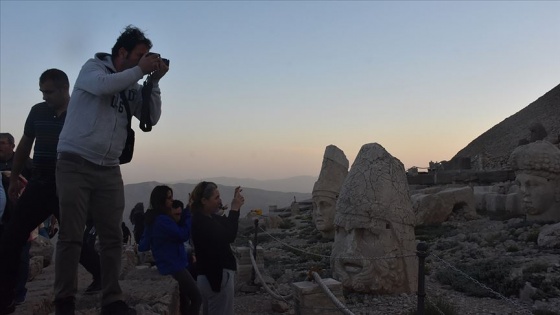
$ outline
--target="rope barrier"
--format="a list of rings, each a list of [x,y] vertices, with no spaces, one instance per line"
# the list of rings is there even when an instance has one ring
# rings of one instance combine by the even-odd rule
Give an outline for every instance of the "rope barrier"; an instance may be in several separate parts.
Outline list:
[[[489,287],[468,275],[454,266],[444,260],[436,255],[432,254],[431,256],[435,257],[438,260],[453,270],[457,272],[466,278],[483,288],[489,291],[501,299],[515,306],[526,313],[527,314],[533,314],[532,311],[528,310],[527,308],[504,296],[498,292],[495,291]]]
[[[432,305],[435,309],[440,315],[445,315],[445,313],[439,309],[439,307],[434,303],[426,296],[426,299],[430,305]]]
[[[369,257],[335,257],[336,259],[353,260],[377,260],[390,259],[401,258],[416,257],[416,254],[412,254],[408,255],[399,255],[391,256]],[[301,253],[307,254],[313,256],[325,258],[334,258],[329,255],[323,255],[310,252],[294,247],[273,236],[261,227],[261,231],[272,238],[277,242],[282,245],[297,251]],[[413,252],[416,253],[416,251]],[[412,252],[414,251],[409,251]]]
[[[354,315],[343,303],[338,300],[330,290],[323,282],[321,278],[317,272],[313,271],[312,274],[313,278],[322,290],[330,299],[342,313],[349,315]]]
[[[249,239],[249,245],[251,262],[253,266],[255,273],[260,280],[263,286],[268,293],[275,299],[287,302],[287,300],[293,298],[293,294],[290,294],[286,296],[282,296],[272,291],[268,286],[264,280],[258,268],[257,264],[253,255],[253,245],[251,241]]]
[[[332,259],[332,258],[350,260],[377,260],[403,258],[413,257],[417,256],[417,251],[405,250],[415,254],[375,257],[335,257],[328,255],[317,254],[300,249],[289,244],[277,238],[261,227],[260,230],[280,244],[297,252],[318,257]],[[436,255],[432,254],[431,255],[451,269],[457,272],[471,281],[505,301],[516,307],[524,314],[532,314],[532,312],[522,305],[510,299],[495,291],[486,285],[471,277],[465,273]],[[322,282],[320,277],[316,272],[312,272],[313,278],[321,288],[329,297],[339,310],[348,315],[353,315],[353,313],[333,295],[331,291]],[[293,298],[293,294],[283,297],[271,291],[264,281],[259,271],[252,253],[252,243],[249,241],[251,253],[251,260],[254,269],[266,290],[276,299],[280,300],[284,300]],[[428,300],[428,301],[436,310],[440,314],[444,314],[432,301]]]

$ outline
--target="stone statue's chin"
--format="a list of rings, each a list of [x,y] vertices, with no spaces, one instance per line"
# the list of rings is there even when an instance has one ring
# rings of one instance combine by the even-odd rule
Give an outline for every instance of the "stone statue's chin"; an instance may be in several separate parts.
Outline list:
[[[528,207],[525,207],[527,213],[533,215],[537,215],[542,213],[542,211],[531,206],[526,206]]]
[[[318,231],[325,232],[329,232],[334,231],[334,226],[332,223],[332,221],[330,224],[323,219],[316,219],[314,222],[315,226]]]

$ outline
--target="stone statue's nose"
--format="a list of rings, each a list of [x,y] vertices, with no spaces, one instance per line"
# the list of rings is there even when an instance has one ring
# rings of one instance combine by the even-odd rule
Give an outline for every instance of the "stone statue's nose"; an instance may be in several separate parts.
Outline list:
[[[355,229],[350,229],[352,230],[349,230],[347,236],[346,234],[345,251],[348,252],[355,252],[356,249],[359,241],[357,236],[358,236]]]

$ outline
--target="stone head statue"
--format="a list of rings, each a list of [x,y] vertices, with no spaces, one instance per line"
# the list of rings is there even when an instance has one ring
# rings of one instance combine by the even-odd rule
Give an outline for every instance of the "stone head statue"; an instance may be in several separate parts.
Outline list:
[[[378,294],[411,292],[417,289],[417,266],[415,253],[414,216],[404,165],[397,159],[393,157],[379,144],[373,143],[362,146],[343,184],[336,207],[335,224],[335,237],[331,257],[331,265],[334,277],[341,282],[344,288],[352,291]]]
[[[529,142],[533,142],[545,139],[548,135],[548,134],[544,126],[539,122],[533,122],[529,127],[530,134],[529,141]]]
[[[321,170],[318,179],[314,185],[312,193],[313,205],[313,221],[317,229],[321,234],[323,238],[330,239],[334,239],[334,227],[333,222],[336,209],[335,207],[342,184],[348,172],[349,162],[344,154],[344,152],[334,145],[328,145],[325,150]]]
[[[560,221],[560,149],[546,141],[538,141],[517,147],[510,156],[509,162],[516,174],[516,181],[519,182],[523,209],[527,212],[528,219],[542,221]]]

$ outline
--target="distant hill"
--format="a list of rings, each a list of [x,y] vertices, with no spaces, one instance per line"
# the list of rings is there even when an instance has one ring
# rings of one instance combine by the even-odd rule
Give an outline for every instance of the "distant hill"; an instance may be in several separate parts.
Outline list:
[[[318,177],[315,176],[297,176],[281,179],[263,180],[259,180],[248,178],[217,177],[213,178],[204,178],[203,180],[215,182],[220,185],[235,186],[241,185],[243,187],[247,187],[280,192],[290,192],[311,193],[314,184]],[[188,179],[186,180],[177,181],[173,183],[186,183],[195,184],[201,181],[201,179]]]
[[[288,192],[272,191],[248,187],[248,185],[242,185],[246,202],[241,211],[242,216],[246,215],[251,209],[262,209],[265,214],[268,213],[268,209],[270,205],[275,205],[279,208],[289,206],[295,197],[297,201],[307,200],[311,199],[311,193]],[[129,219],[129,216],[132,209],[138,202],[144,203],[144,209],[148,209],[150,194],[154,187],[163,183],[153,182],[154,181],[134,184],[128,184],[124,186],[125,194],[125,208],[123,216],[124,221],[129,227],[132,226]],[[173,190],[175,199],[179,199],[185,203],[187,202],[188,196],[196,184],[192,183],[177,183],[173,184],[168,184]],[[236,186],[229,186],[221,183],[217,180],[208,179],[217,183],[223,203],[230,205],[233,193]]]
[[[501,122],[479,136],[456,154],[453,159],[468,157],[474,162],[476,155],[484,154],[483,163],[484,169],[501,169],[507,167],[507,161],[511,153],[518,146],[519,140],[528,138],[529,134],[529,126],[534,122],[540,122],[545,128],[548,133],[547,140],[557,140],[560,134],[560,85],[558,85],[551,90],[526,107]],[[476,115],[483,115],[483,113],[476,113]]]

